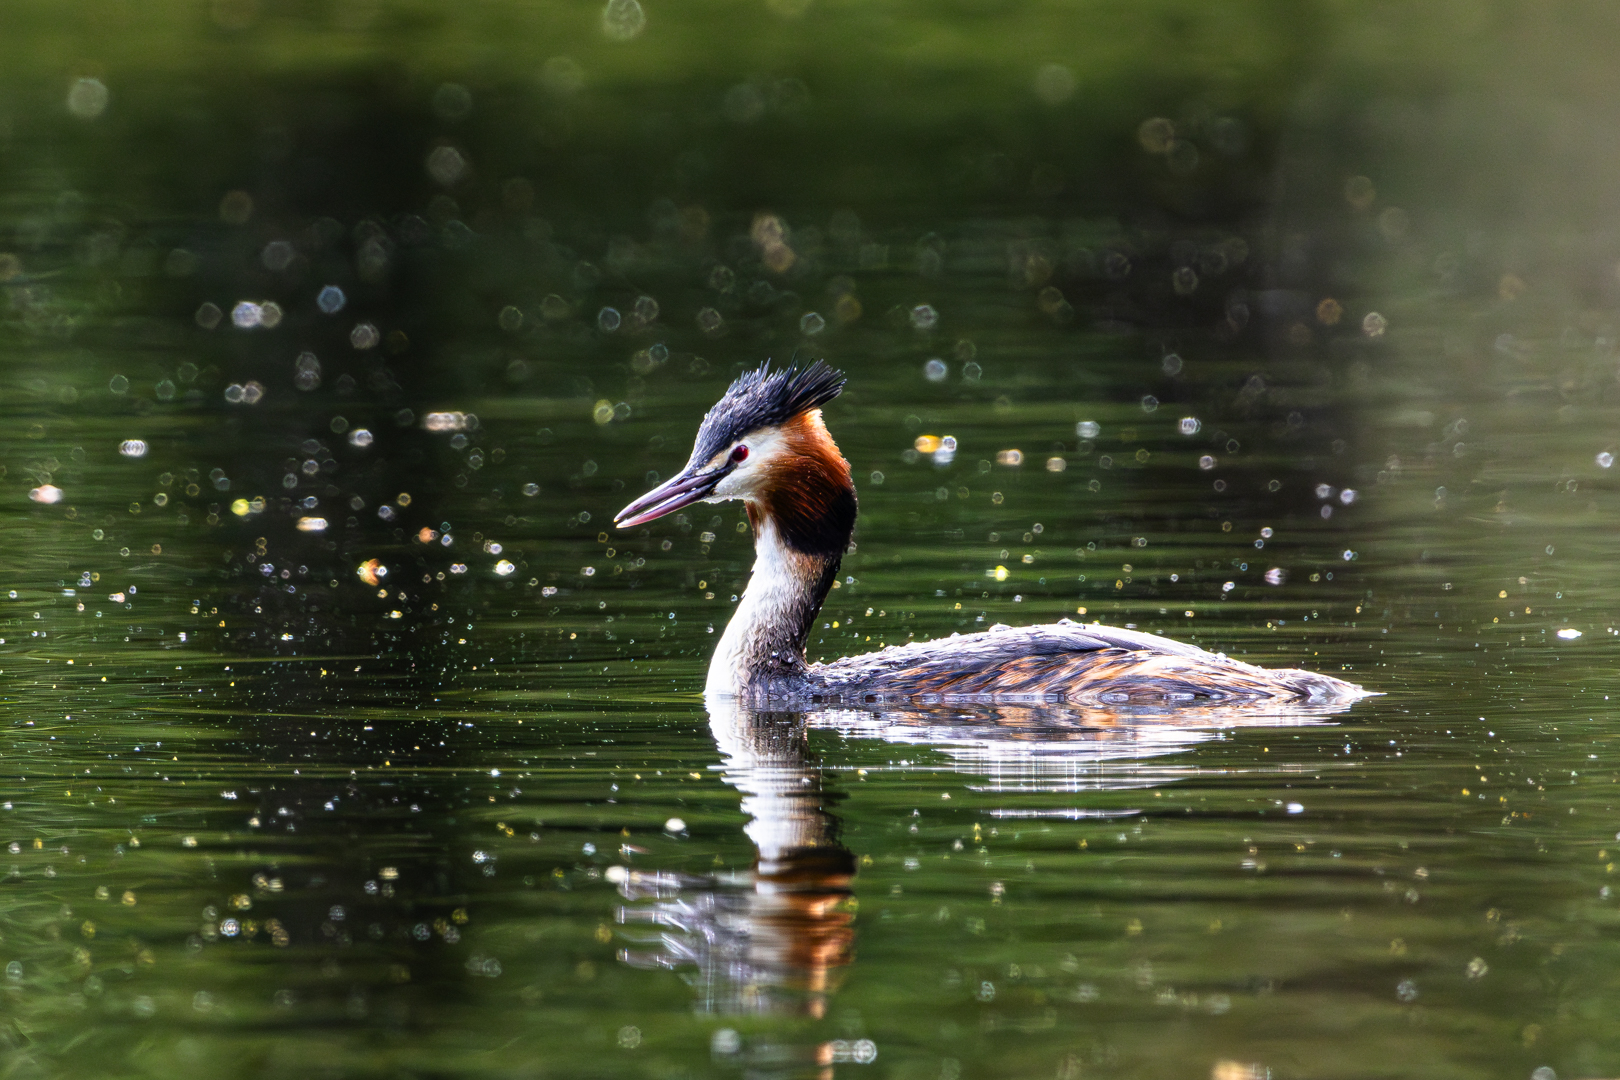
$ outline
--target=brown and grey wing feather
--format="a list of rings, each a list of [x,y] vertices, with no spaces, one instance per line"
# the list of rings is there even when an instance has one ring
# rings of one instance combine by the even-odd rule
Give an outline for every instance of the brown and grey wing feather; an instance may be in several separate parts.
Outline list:
[[[1295,669],[1264,669],[1165,638],[1130,630],[1066,623],[986,632],[894,647],[813,667],[812,673],[831,693],[877,699],[914,698],[982,698],[1043,700],[1098,705],[1290,701],[1331,702],[1354,700],[1367,692],[1343,680]]]

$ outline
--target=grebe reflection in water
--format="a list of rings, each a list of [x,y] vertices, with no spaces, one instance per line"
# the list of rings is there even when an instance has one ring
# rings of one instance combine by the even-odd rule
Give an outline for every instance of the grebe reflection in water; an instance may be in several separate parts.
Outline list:
[[[823,1016],[846,968],[853,960],[857,926],[851,901],[859,860],[841,841],[836,806],[858,782],[852,769],[826,765],[810,748],[810,733],[818,729],[856,739],[878,739],[912,751],[918,760],[891,765],[937,774],[942,763],[962,776],[962,785],[991,799],[989,807],[941,803],[974,817],[1121,818],[1142,812],[1113,798],[1100,806],[1078,795],[1151,789],[1194,775],[1196,768],[1161,760],[1237,728],[1324,724],[1349,704],[1083,709],[1057,704],[936,703],[773,710],[755,708],[730,695],[713,695],[706,702],[724,781],[739,791],[755,858],[748,870],[695,874],[613,867],[609,874],[624,900],[617,915],[629,944],[618,955],[632,967],[679,970],[694,988],[700,1012]],[[810,1058],[835,1050],[799,1048]]]
[[[854,937],[851,884],[856,872],[855,856],[838,840],[838,820],[828,809],[839,797],[828,790],[808,746],[808,728],[802,713],[754,711],[727,699],[711,702],[710,725],[723,759],[722,779],[741,792],[747,832],[757,856],[748,871],[703,876],[619,869],[614,876],[626,901],[618,916],[633,944],[619,955],[632,966],[689,970],[703,1011],[722,1013],[800,1013],[822,1017],[840,969],[849,964]]]

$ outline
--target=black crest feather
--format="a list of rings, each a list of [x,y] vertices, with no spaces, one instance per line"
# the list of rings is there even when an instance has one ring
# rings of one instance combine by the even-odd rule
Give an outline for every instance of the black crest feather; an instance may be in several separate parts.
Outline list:
[[[705,461],[751,431],[764,427],[780,425],[831,400],[841,392],[847,380],[843,374],[819,359],[803,369],[794,365],[774,371],[768,359],[757,368],[738,377],[705,416],[697,437],[692,459],[694,463]]]

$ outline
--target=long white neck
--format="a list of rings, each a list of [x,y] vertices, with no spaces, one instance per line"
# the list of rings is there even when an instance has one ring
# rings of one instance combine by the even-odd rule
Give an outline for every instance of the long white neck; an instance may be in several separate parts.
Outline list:
[[[739,696],[772,680],[802,675],[807,666],[804,654],[805,639],[838,566],[838,559],[805,555],[784,543],[775,519],[761,514],[756,517],[756,559],[749,582],[711,660],[705,690],[706,694]]]

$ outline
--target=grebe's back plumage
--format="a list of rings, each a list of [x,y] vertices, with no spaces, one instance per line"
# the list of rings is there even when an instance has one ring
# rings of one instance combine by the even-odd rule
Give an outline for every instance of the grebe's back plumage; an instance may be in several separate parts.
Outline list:
[[[711,660],[706,692],[757,700],[1025,699],[1098,705],[1349,701],[1368,693],[1348,682],[1302,670],[1267,670],[1156,635],[1070,621],[1020,628],[1001,627],[814,664],[805,659],[804,645],[852,535],[858,505],[848,466],[821,420],[820,407],[842,391],[844,376],[819,361],[804,369],[771,370],[767,364],[738,378],[703,419],[690,460],[680,474],[628,505],[617,517],[620,528],[633,527],[700,501],[743,500],[756,537],[756,561],[750,582]]]
[[[895,695],[913,699],[1024,699],[1096,706],[1243,703],[1267,701],[1334,702],[1364,695],[1348,682],[1298,669],[1265,669],[1155,635],[1096,624],[1078,624],[1065,619],[1057,623],[1017,628],[998,626],[984,632],[900,646],[813,666],[809,674],[823,684],[822,694],[881,701]]]

